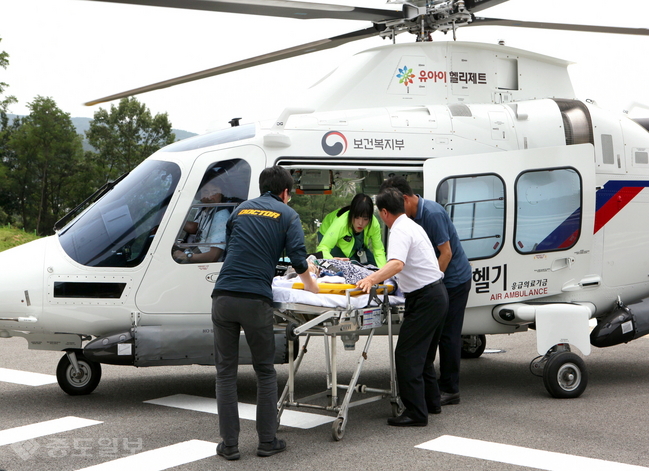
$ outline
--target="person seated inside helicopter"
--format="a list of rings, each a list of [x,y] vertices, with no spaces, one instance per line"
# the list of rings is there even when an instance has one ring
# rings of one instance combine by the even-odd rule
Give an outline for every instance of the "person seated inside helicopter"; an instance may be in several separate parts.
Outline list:
[[[192,246],[183,249],[176,246],[172,256],[178,263],[209,263],[219,261],[225,251],[226,224],[229,217],[231,207],[223,207],[215,206],[228,200],[223,195],[221,187],[217,177],[210,180],[201,186],[196,198],[202,203],[209,205],[201,208],[196,214],[193,221],[187,221],[183,228],[187,235],[184,245],[188,244]]]
[[[332,221],[316,249],[317,252],[322,252],[322,258],[337,258],[353,260],[361,263],[374,265],[380,268],[386,264],[386,258],[385,249],[381,239],[380,225],[374,214],[374,206],[370,196],[360,193],[353,198],[348,210],[344,211]]]

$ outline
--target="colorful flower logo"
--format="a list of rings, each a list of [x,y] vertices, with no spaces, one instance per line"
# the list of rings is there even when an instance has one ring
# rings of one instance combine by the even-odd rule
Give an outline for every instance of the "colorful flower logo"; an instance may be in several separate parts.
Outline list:
[[[412,79],[416,76],[412,72],[412,68],[409,69],[406,65],[402,68],[398,69],[400,73],[395,76],[400,79],[399,83],[401,83],[407,86],[410,84],[414,84]]]

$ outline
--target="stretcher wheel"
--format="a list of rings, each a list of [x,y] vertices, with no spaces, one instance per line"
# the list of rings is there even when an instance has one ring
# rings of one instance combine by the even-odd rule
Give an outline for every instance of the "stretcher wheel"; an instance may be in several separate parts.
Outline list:
[[[401,412],[401,408],[400,408],[398,403],[391,403],[391,409],[392,417],[397,417],[399,416]]]
[[[298,337],[294,332],[295,330],[298,326],[298,324],[294,323],[289,323],[286,328],[286,336],[289,341],[295,341]]]
[[[344,422],[343,418],[338,418],[333,422],[332,427],[332,436],[335,441],[339,441],[343,438],[344,434],[344,425],[343,427]]]

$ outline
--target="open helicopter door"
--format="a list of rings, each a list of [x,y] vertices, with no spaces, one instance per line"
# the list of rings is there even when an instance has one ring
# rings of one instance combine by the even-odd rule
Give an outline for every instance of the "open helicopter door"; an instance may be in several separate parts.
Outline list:
[[[201,154],[192,165],[175,208],[136,295],[136,303],[143,316],[154,317],[159,314],[165,317],[169,314],[209,314],[211,310],[211,292],[221,267],[225,245],[225,224],[233,209],[240,203],[259,194],[258,185],[258,176],[265,167],[265,153],[258,146],[240,146]]]
[[[503,328],[536,323],[539,330],[541,308],[530,309],[526,302],[552,302],[551,296],[581,289],[590,278],[594,215],[595,173],[594,149],[591,144],[533,149],[430,159],[424,163],[424,197],[438,201],[448,211],[472,266],[472,289],[467,307],[476,312],[492,311],[493,319]],[[577,324],[574,344],[588,355],[588,309],[575,305]],[[555,322],[537,336],[539,352],[557,343],[556,338],[565,338],[566,331],[556,331],[571,323]],[[463,334],[497,333],[498,329],[485,325],[485,315],[466,315]],[[569,315],[572,308],[560,309],[547,309],[541,317],[551,319],[555,315]],[[502,309],[515,302],[516,309]]]

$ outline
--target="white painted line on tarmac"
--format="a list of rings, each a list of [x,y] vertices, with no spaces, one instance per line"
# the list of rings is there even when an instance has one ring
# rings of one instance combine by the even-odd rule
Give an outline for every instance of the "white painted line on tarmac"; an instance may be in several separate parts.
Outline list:
[[[331,423],[337,418],[334,416],[328,416],[285,409],[282,414],[280,422],[280,425],[296,428],[305,429],[310,429],[322,425]]]
[[[143,402],[147,403],[207,413],[217,414],[217,408],[216,399],[182,394],[146,401]],[[336,417],[322,415],[296,411],[292,410],[284,410],[281,417],[280,425],[296,428],[307,429],[313,428],[321,425],[333,422]],[[239,415],[241,419],[252,420],[256,420],[256,404],[251,404],[239,403]]]
[[[216,455],[216,443],[199,440],[191,440],[144,452],[85,468],[78,471],[122,471],[127,470],[150,471],[159,471],[207,458]]]
[[[445,435],[438,438],[416,446],[418,448],[492,461],[550,471],[573,471],[579,469],[586,469],[590,471],[647,471],[649,468],[595,459],[522,447]]]
[[[46,421],[0,431],[0,446],[11,444],[44,436],[68,431],[92,425],[97,425],[104,422],[74,417],[65,417],[63,418]]]
[[[213,414],[217,414],[217,405],[215,399],[197,396],[182,394],[174,395],[152,400],[144,401],[146,403],[195,411]]]
[[[1,368],[0,369],[0,381],[31,386],[39,386],[48,384],[52,384],[57,382],[56,376],[38,373],[27,372],[23,371]]]

